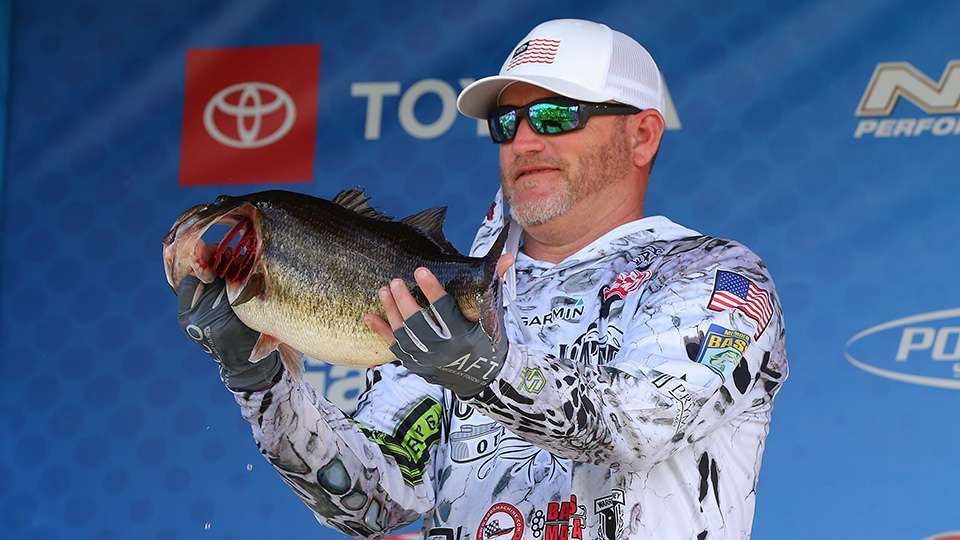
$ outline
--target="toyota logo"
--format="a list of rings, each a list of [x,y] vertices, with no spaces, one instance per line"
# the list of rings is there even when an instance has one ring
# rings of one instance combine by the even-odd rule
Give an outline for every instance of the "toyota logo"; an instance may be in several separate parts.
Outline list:
[[[296,109],[292,99],[284,90],[272,84],[261,82],[245,82],[232,85],[215,94],[207,104],[204,111],[204,125],[208,134],[217,141],[227,146],[235,148],[257,148],[269,145],[279,140],[289,132],[295,122]],[[217,111],[234,119],[236,123],[235,136],[225,134],[220,128],[214,118]],[[264,118],[280,110],[282,109],[283,119],[281,125],[269,133],[263,133]]]

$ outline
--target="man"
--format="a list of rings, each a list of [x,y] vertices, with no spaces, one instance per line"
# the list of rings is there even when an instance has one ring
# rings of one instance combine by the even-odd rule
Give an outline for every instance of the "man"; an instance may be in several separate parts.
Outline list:
[[[538,25],[511,52],[498,75],[477,81],[462,92],[457,105],[466,115],[489,119],[493,139],[499,144],[503,194],[514,230],[501,266],[508,303],[502,334],[467,322],[428,270],[417,270],[415,279],[432,306],[422,311],[401,281],[395,280],[379,291],[388,321],[369,314],[365,322],[389,344],[400,361],[371,369],[355,415],[349,418],[305,384],[286,376],[275,357],[253,365],[245,362],[257,334],[241,325],[212,287],[191,308],[195,280],[181,287],[181,324],[204,328],[203,344],[221,363],[221,373],[251,424],[259,449],[322,522],[351,535],[377,536],[424,515],[427,535],[449,539],[573,540],[746,538],[750,535],[759,469],[774,397],[788,374],[780,304],[765,265],[750,251],[735,242],[702,235],[658,216],[643,218],[644,194],[664,128],[662,79],[652,58],[636,41],[605,26],[580,20],[555,20]],[[500,195],[475,239],[473,254],[484,254],[507,220]]]

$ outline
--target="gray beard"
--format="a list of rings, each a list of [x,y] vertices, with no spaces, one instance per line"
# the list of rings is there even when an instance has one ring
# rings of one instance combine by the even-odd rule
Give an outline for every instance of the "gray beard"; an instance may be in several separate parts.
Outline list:
[[[565,178],[560,191],[547,198],[523,205],[514,205],[509,194],[506,201],[510,207],[510,214],[517,223],[524,227],[532,225],[540,225],[564,214],[572,208],[576,201],[571,191],[569,181]]]
[[[546,198],[522,205],[514,205],[512,200],[513,190],[504,190],[504,194],[510,209],[510,214],[515,221],[523,227],[541,225],[570,211],[576,203],[602,190],[608,185],[625,174],[629,166],[629,150],[625,138],[614,135],[608,142],[595,148],[593,152],[578,157],[579,175],[575,178],[570,178],[566,172],[562,172],[562,182],[557,192]]]

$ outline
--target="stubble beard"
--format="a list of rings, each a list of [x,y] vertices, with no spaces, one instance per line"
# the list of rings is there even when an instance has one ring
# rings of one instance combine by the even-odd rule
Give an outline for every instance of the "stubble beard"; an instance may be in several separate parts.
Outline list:
[[[621,178],[627,173],[629,164],[629,149],[625,138],[616,130],[608,141],[596,145],[589,151],[578,156],[576,172],[572,177],[568,161],[562,160],[549,161],[537,160],[517,160],[511,166],[511,170],[502,174],[503,193],[514,220],[523,227],[541,225],[570,211],[576,203],[601,191],[611,183]],[[508,183],[507,178],[513,178],[513,171],[528,164],[542,165],[559,169],[560,180],[556,190],[546,196],[518,205],[514,199],[518,188],[528,188],[536,186],[537,181],[520,179]]]
[[[558,168],[560,176],[559,183],[556,190],[543,197],[532,200],[521,204],[516,202],[515,197],[516,192],[525,189],[536,187],[537,181],[532,179],[519,179],[509,183],[502,179],[505,199],[510,209],[510,213],[514,220],[523,227],[542,224],[569,211],[576,202],[570,178],[568,163],[564,161],[546,163],[540,160],[537,164]],[[517,167],[524,165],[520,163]]]

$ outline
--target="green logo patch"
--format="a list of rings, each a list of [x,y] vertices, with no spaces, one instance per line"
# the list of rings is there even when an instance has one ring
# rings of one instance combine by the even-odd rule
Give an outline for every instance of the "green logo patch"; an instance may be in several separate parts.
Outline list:
[[[545,386],[545,379],[539,368],[524,368],[520,375],[521,380],[520,385],[526,391],[533,394],[539,394]]]
[[[369,439],[378,445],[385,456],[390,456],[397,462],[406,483],[410,485],[420,484],[429,458],[429,448],[439,441],[442,413],[442,406],[433,398],[424,398],[404,418],[391,434],[376,430],[372,430],[360,425],[360,428]]]

